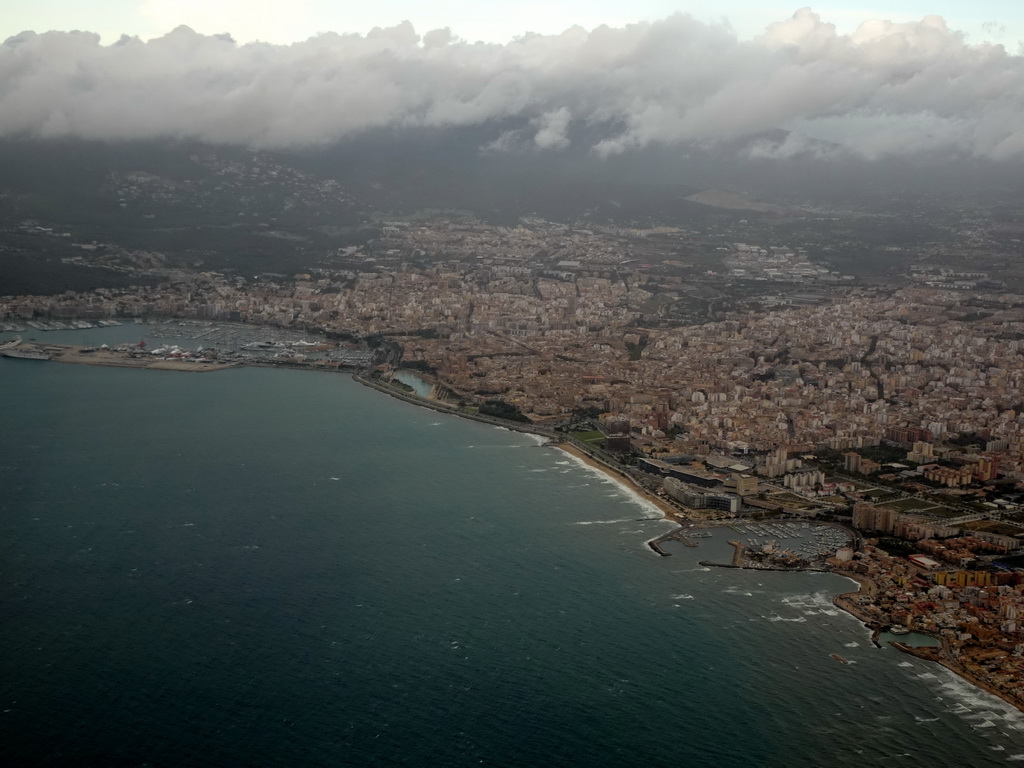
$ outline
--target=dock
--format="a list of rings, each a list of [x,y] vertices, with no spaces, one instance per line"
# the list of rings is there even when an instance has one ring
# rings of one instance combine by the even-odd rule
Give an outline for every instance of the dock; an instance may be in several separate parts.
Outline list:
[[[33,343],[20,343],[13,346],[5,346],[4,353],[6,357],[59,362],[64,363],[145,369],[168,370],[194,372],[206,372],[238,367],[239,363],[212,360],[184,359],[156,356],[140,351],[130,352],[119,349],[98,348],[72,345]]]
[[[697,547],[698,543],[697,539],[707,537],[711,534],[700,532],[693,532],[688,529],[681,527],[662,535],[648,542],[648,546],[659,555],[664,557],[671,556],[672,553],[664,550],[660,545],[667,541],[677,541],[688,547]]]

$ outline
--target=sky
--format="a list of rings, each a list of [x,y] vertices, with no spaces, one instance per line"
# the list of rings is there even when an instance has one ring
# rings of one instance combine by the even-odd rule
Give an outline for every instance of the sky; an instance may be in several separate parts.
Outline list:
[[[682,11],[704,22],[727,22],[741,38],[748,39],[762,33],[769,24],[790,17],[801,4],[767,0],[557,0],[550,2],[519,0],[417,0],[377,0],[371,4],[339,0],[34,0],[8,3],[0,17],[0,41],[25,30],[84,30],[99,33],[104,44],[113,43],[123,34],[151,40],[184,23],[202,34],[229,33],[239,43],[257,40],[281,44],[301,41],[324,31],[366,33],[376,26],[387,27],[408,19],[420,33],[446,27],[463,40],[503,43],[527,32],[556,34],[576,24],[590,30],[599,25],[619,26],[638,21],[654,21]],[[916,21],[928,15],[942,16],[950,27],[965,33],[970,42],[992,41],[1016,49],[1024,40],[1024,17],[1019,0],[824,0],[811,6],[826,21],[835,24],[840,32],[851,33],[864,20]]]
[[[421,4],[381,0],[369,10],[341,10],[353,4],[320,0],[37,0],[3,11],[0,48],[0,137],[78,137],[107,140],[177,138],[269,148],[322,146],[383,129],[446,129],[472,126],[495,132],[480,152],[558,152],[585,139],[592,154],[602,158],[652,146],[681,147],[754,138],[746,151],[760,160],[854,155],[873,160],[896,156],[969,157],[1024,163],[1024,56],[1015,1],[890,0],[883,8],[835,1],[796,9],[740,0],[674,4],[658,0],[535,3],[450,0]]]

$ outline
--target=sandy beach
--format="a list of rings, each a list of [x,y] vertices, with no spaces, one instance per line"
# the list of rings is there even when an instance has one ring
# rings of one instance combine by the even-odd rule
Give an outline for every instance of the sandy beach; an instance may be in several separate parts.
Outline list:
[[[560,443],[557,447],[593,468],[601,471],[628,489],[654,505],[661,511],[666,519],[678,522],[681,514],[679,510],[661,498],[651,493],[646,489],[633,482],[630,478],[604,463],[592,457],[579,448],[567,443]]]
[[[592,468],[600,471],[660,510],[665,519],[678,523],[684,519],[680,510],[636,483],[628,476],[569,443],[558,443],[558,448]],[[978,677],[949,657],[947,652],[940,653],[937,649],[916,649],[905,646],[895,646],[900,650],[925,660],[935,661],[975,686],[995,695],[1024,712],[1024,703],[997,689],[990,683]],[[860,574],[844,572],[836,573],[851,579],[859,585],[859,589],[835,595],[832,603],[872,628],[874,623],[871,617],[864,612],[852,600],[859,595],[874,596],[879,591],[874,581]],[[394,396],[439,410],[454,412],[447,408],[435,407],[430,401],[423,398],[399,394],[377,384],[377,388]],[[518,426],[510,423],[507,428],[515,430]]]

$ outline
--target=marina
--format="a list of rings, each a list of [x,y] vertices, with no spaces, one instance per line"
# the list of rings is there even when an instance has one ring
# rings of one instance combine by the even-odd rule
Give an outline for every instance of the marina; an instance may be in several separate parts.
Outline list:
[[[105,319],[93,321],[81,320],[72,320],[66,321],[37,319],[37,320],[26,321],[25,325],[29,328],[44,332],[78,330],[87,330],[97,328],[117,327],[123,324],[119,321],[111,319]],[[0,331],[24,332],[26,327],[8,325],[0,325]]]
[[[23,340],[19,337],[4,344],[4,356],[12,358],[127,367],[160,367],[181,370],[210,370],[239,365],[281,365],[293,367],[342,368],[355,369],[369,367],[380,353],[363,345],[335,341],[299,330],[216,322],[165,320],[150,324],[137,319],[127,324],[112,320],[67,322],[34,320],[27,323],[31,329],[54,334],[62,342],[53,344],[31,338]],[[112,332],[129,341],[101,343]],[[73,337],[82,339],[86,344],[70,342]],[[3,333],[17,333],[14,329]]]
[[[835,556],[838,549],[850,545],[850,535],[838,527],[822,525],[813,525],[805,521],[801,522],[746,523],[745,532],[751,534],[744,542],[748,555],[764,555],[775,559],[788,558],[817,565],[823,565],[825,560]]]
[[[285,765],[295,701],[354,723],[346,753],[370,766],[380,717],[396,723],[412,709],[425,727],[442,735],[420,754],[418,738],[394,743],[396,759],[413,752],[427,764],[439,753],[452,765],[468,764],[446,717],[435,716],[438,701],[450,701],[452,678],[465,687],[456,706],[485,715],[475,736],[508,732],[508,713],[476,670],[494,669],[550,715],[559,735],[572,731],[565,707],[609,706],[600,737],[571,738],[565,764],[622,765],[602,758],[609,749],[672,765],[679,754],[659,740],[661,723],[676,716],[694,724],[686,733],[696,764],[770,766],[781,749],[788,764],[813,765],[820,754],[838,753],[837,766],[882,762],[909,733],[922,740],[921,755],[936,764],[970,764],[971,750],[1016,743],[1018,715],[958,680],[930,663],[870,645],[864,626],[834,608],[829,597],[850,584],[838,575],[793,572],[782,577],[748,569],[706,569],[699,559],[729,560],[727,539],[773,539],[789,548],[835,527],[804,520],[738,520],[680,529],[698,548],[670,542],[668,559],[637,552],[660,523],[639,524],[635,503],[535,439],[463,420],[439,419],[390,399],[372,398],[344,377],[294,376],[255,366],[212,377],[135,376],[116,369],[73,369],[3,360],[5,378],[17,387],[5,420],[8,485],[22,514],[11,522],[10,546],[44,553],[63,546],[76,560],[59,569],[32,570],[33,561],[10,558],[26,601],[44,593],[68,596],[50,612],[34,612],[4,639],[17,663],[14,750],[85,725],[91,741],[56,740],[57,748],[83,750],[81,764],[99,764],[107,740],[120,750],[125,732],[91,694],[55,713],[51,702],[67,692],[66,674],[48,671],[73,664],[94,684],[97,655],[112,647],[112,669],[141,691],[139,710],[147,731],[214,719],[208,729],[166,748],[176,763],[196,764],[197,749],[234,733],[223,759],[244,765],[271,722],[263,751]],[[184,679],[200,666],[236,702],[255,695],[249,681],[259,676],[285,696],[260,702],[270,716],[251,730],[240,706],[188,713],[166,703],[183,697],[167,680]],[[111,638],[106,616],[96,611],[96,582],[82,579],[81,563],[110,562],[134,580],[104,593],[141,617]],[[797,692],[778,701],[778,719],[743,739],[735,756],[721,757],[720,744],[734,738],[721,721],[749,716],[748,703],[768,688]],[[40,501],[16,478],[57,464],[73,469]],[[349,695],[324,690],[322,669],[302,675],[311,637]],[[177,410],[150,407],[185,392],[209,439],[197,441]],[[36,452],[21,450],[46,414],[57,410],[63,430]],[[279,446],[298,431],[308,436],[302,461],[282,472]],[[153,432],[165,436],[172,472],[139,449]],[[845,724],[841,732],[811,732],[803,725],[826,707]],[[212,591],[208,564],[229,562],[230,589]],[[75,621],[105,643],[98,651],[60,628]],[[323,727],[299,719],[294,727],[305,744],[320,744]],[[681,648],[700,650],[702,665],[664,665]],[[226,617],[224,643],[210,646],[210,614]],[[414,533],[383,552],[374,546],[397,526]],[[398,631],[389,617],[401,615],[425,628],[416,638]],[[881,732],[861,707],[868,700],[895,730]],[[129,326],[106,330],[111,346],[143,331]],[[169,595],[160,563],[172,565],[181,579]],[[368,665],[399,685],[381,687],[363,673]],[[486,491],[459,481],[468,472],[489,479]],[[534,633],[514,621],[525,612],[543,622]],[[261,502],[218,492],[225,486],[250,490]],[[260,601],[239,602],[236,594],[260,584]],[[410,648],[440,676],[423,675],[423,663],[405,664]],[[511,755],[522,740],[515,733],[495,749]],[[523,549],[517,558],[487,556],[511,544]],[[352,700],[381,702],[366,718]],[[660,692],[665,685],[694,694],[668,699]],[[183,339],[155,341],[152,346],[195,347]],[[144,435],[136,428],[142,412],[155,422]],[[983,714],[1001,727],[972,730]],[[96,441],[97,451],[82,452],[80,434]],[[497,500],[482,511],[478,491]],[[579,653],[593,631],[603,639]],[[551,695],[552,676],[568,694]],[[852,662],[849,667],[828,658],[833,651]],[[397,462],[408,472],[394,476],[386,471]],[[86,477],[90,493],[71,492]],[[646,648],[645,654],[619,653],[618,648]],[[265,439],[249,440],[251,423]]]
[[[667,533],[647,543],[652,550],[663,556],[671,555],[660,545],[666,542],[677,541],[688,547],[698,547],[699,540],[713,537],[712,529],[727,529],[746,537],[745,539],[732,539],[728,542],[735,550],[729,563],[701,562],[706,565],[764,570],[804,570],[819,571],[827,569],[827,559],[835,557],[838,550],[850,546],[852,535],[845,529],[835,524],[820,524],[804,520],[744,520],[715,525],[709,523],[709,529],[703,530],[694,524]]]

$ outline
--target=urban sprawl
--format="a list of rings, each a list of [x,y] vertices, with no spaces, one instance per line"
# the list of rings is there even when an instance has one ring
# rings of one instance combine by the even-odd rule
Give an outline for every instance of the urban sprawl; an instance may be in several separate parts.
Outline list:
[[[812,556],[773,539],[737,546],[747,567],[830,569],[861,581],[862,591],[836,600],[874,629],[924,632],[941,640],[940,648],[916,650],[1024,707],[1024,573],[1015,560],[1024,532],[1024,298],[962,264],[916,261],[892,281],[867,283],[818,264],[802,248],[723,241],[716,270],[680,255],[692,234],[678,228],[630,229],[568,226],[531,218],[509,228],[455,217],[390,222],[370,244],[344,248],[305,274],[248,276],[181,270],[153,286],[0,298],[0,329],[30,331],[109,324],[133,318],[170,319],[194,328],[235,323],[262,327],[263,342],[207,333],[201,351],[126,345],[124,356],[162,356],[225,363],[250,360],[313,367],[370,367],[386,386],[397,368],[412,369],[432,383],[435,406],[517,420],[565,441],[662,497],[680,521],[810,519],[855,528],[854,544]],[[82,262],[154,275],[170,275],[159,254],[124,254],[91,242],[82,246]]]

